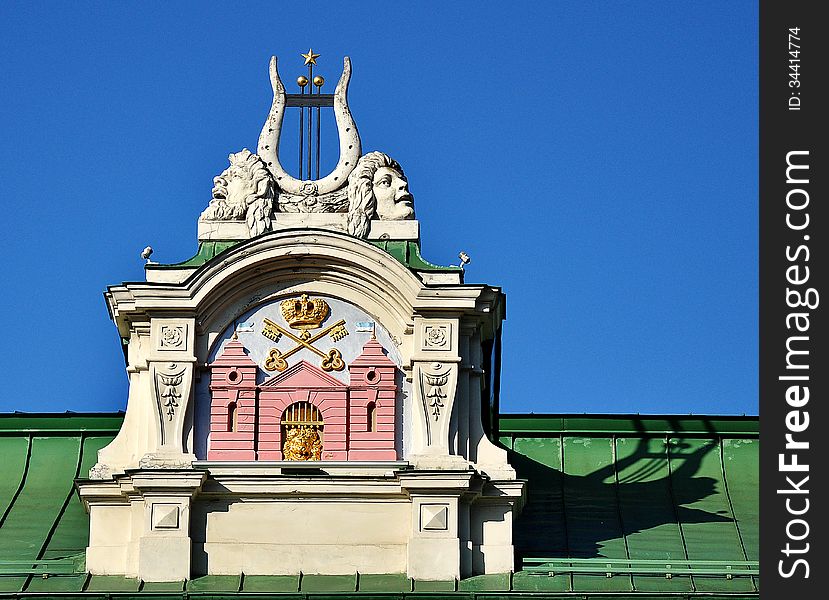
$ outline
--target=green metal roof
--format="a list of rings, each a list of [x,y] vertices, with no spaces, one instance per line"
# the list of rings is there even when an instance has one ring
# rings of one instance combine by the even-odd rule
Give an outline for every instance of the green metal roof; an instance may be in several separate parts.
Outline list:
[[[427,261],[421,256],[419,242],[407,241],[380,240],[368,242],[385,251],[408,268],[419,271],[452,272],[459,272],[463,270],[458,266],[444,266],[436,265]],[[170,264],[149,263],[145,266],[149,270],[162,270],[200,267],[224,252],[249,240],[215,240],[199,242],[196,254],[192,257],[182,262]]]
[[[518,432],[576,433],[639,434],[682,434],[688,436],[750,435],[756,437],[759,433],[759,419],[755,416],[655,415],[555,414],[501,414],[498,419],[499,429],[514,435]]]
[[[624,415],[502,415],[499,420],[500,442],[510,450],[510,461],[520,477],[528,480],[528,502],[515,528],[514,544],[523,569],[515,578],[547,576],[543,588],[557,591],[716,592],[753,593],[757,591],[759,463],[758,419],[754,417],[679,417]]]
[[[226,250],[240,243],[245,240],[218,240],[214,241],[199,241],[196,254],[192,257],[182,262],[169,264],[149,263],[146,265],[146,269],[155,270],[174,269],[199,267],[205,264]]]
[[[400,574],[377,575],[269,577],[259,576],[202,576],[185,583],[159,584],[117,577],[90,576],[84,572],[83,554],[88,541],[88,519],[74,490],[74,478],[85,475],[96,459],[96,452],[114,437],[123,419],[123,414],[27,414],[0,415],[0,593],[0,597],[82,594],[83,598],[188,598],[261,598],[263,594],[291,598],[344,597],[369,594],[376,598],[466,597],[475,598],[555,597],[664,599],[669,598],[757,598],[759,446],[756,417],[679,417],[624,415],[501,415],[500,440],[510,451],[510,459],[521,477],[528,480],[528,501],[514,531],[519,571],[512,575],[477,576],[456,582],[415,582]]]
[[[455,272],[460,272],[464,269],[458,266],[440,266],[427,261],[421,256],[419,243],[411,241],[371,241],[372,244],[380,248],[388,253],[397,260],[412,270],[424,271]]]
[[[97,451],[111,441],[120,426],[122,415],[27,415],[13,414],[0,416],[0,503],[0,592],[16,592],[30,587],[33,581],[43,581],[43,574],[51,574],[63,581],[83,579],[84,551],[88,541],[88,517],[74,489],[74,478],[86,475],[97,459]]]

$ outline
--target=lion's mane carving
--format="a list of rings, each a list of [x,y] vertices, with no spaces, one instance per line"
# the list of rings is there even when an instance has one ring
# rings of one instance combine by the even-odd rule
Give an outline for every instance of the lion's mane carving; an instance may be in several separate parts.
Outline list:
[[[245,220],[249,229],[251,237],[261,234],[270,229],[275,197],[275,185],[264,161],[247,149],[229,155],[230,166],[214,179],[211,202],[199,219],[205,221]]]

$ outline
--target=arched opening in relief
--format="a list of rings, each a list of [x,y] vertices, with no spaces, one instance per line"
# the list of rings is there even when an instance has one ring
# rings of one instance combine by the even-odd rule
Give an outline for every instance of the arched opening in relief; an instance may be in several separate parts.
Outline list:
[[[377,429],[377,418],[376,403],[372,401],[367,404],[366,409],[366,432],[375,432]]]
[[[320,460],[322,454],[324,421],[318,408],[309,402],[297,402],[287,407],[283,413],[281,418],[282,448],[283,460],[303,461],[312,460]]]
[[[227,409],[227,432],[234,432],[238,431],[238,413],[237,406],[236,402],[229,402]]]

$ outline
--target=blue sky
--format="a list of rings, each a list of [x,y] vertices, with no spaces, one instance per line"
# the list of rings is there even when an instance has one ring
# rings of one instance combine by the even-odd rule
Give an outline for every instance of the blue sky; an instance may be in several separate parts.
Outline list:
[[[120,410],[126,405],[127,382],[119,342],[101,296],[107,285],[144,278],[139,251],[149,243],[162,263],[187,259],[196,250],[196,219],[209,200],[213,177],[225,169],[228,153],[254,147],[271,100],[266,63],[276,53],[286,82],[303,72],[299,55],[311,46],[320,54],[318,72],[334,83],[346,53],[355,67],[349,99],[366,150],[383,150],[405,168],[421,224],[423,256],[435,263],[452,264],[462,248],[472,257],[466,280],[503,286],[508,298],[502,385],[504,411],[757,414],[758,262],[757,8],[755,2],[483,2],[359,3],[316,2],[0,4],[0,164],[2,169],[3,255],[0,265],[0,324],[6,335],[0,350],[0,411]]]

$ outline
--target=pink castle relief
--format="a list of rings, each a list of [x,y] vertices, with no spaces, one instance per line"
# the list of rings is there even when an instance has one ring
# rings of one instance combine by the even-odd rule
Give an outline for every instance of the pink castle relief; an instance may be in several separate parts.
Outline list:
[[[232,338],[210,367],[211,413],[207,460],[262,461],[286,460],[396,460],[395,437],[395,405],[398,387],[396,381],[397,367],[386,355],[381,344],[372,338],[365,344],[360,355],[349,364],[349,384],[345,384],[312,364],[301,361],[257,386],[256,379],[258,365],[249,358],[240,342]]]

